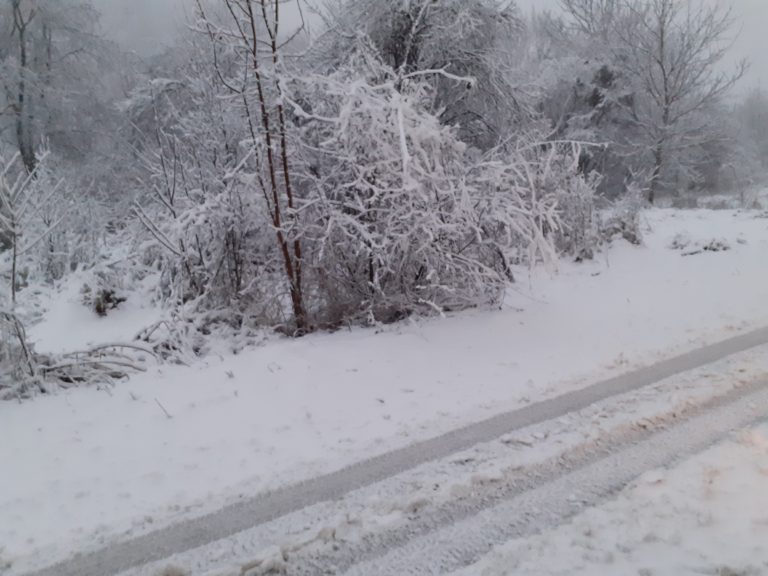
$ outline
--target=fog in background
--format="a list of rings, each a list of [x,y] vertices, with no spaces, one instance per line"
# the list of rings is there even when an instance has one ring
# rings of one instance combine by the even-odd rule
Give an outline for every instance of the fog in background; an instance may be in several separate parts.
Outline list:
[[[768,88],[768,35],[765,28],[768,23],[768,0],[734,0],[730,2],[726,0],[709,0],[720,5],[732,5],[735,24],[735,32],[741,32],[734,45],[729,58],[729,63],[734,64],[745,57],[750,63],[750,69],[745,77],[737,87],[736,91],[741,92],[757,87]],[[524,10],[530,11],[558,10],[559,0],[517,0],[517,4]]]
[[[117,41],[144,56],[155,53],[171,40],[177,27],[183,25],[187,15],[194,6],[193,0],[93,0],[103,14],[104,27]],[[734,46],[730,60],[733,64],[741,58],[747,58],[751,64],[751,68],[739,87],[739,91],[768,86],[768,35],[765,28],[768,23],[768,0],[733,0],[733,13],[741,33]],[[518,5],[525,11],[558,10],[558,0],[518,0]],[[711,0],[721,4],[723,0]],[[384,2],[402,0],[380,0]]]
[[[119,43],[143,56],[148,56],[161,50],[164,45],[170,44],[177,28],[185,23],[186,15],[194,7],[194,0],[93,0],[96,7],[102,12],[104,30]]]

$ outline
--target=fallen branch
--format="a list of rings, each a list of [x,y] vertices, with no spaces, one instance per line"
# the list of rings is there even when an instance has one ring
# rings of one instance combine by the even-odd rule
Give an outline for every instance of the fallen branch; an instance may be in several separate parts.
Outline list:
[[[168,419],[172,419],[173,417],[165,408],[156,397],[155,401],[160,408],[164,413]]]
[[[97,346],[84,351],[66,353],[66,356],[89,355],[93,355],[104,350],[115,349],[128,349],[133,350],[151,355],[153,358],[157,359],[157,354],[153,349],[139,344],[129,343],[110,343]]]
[[[139,372],[147,372],[146,368],[125,361],[106,358],[105,359],[93,360],[82,360],[65,363],[61,363],[51,366],[43,366],[41,371],[45,374],[49,374],[56,371],[79,367],[92,366],[104,366],[108,365],[116,367],[125,368]]]

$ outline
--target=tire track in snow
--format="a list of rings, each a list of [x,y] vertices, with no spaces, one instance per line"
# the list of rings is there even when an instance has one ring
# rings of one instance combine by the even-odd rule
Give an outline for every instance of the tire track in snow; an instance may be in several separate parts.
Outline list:
[[[662,413],[649,421],[609,431],[599,438],[571,447],[561,454],[521,469],[512,469],[501,478],[475,485],[471,491],[413,515],[407,523],[390,530],[376,531],[366,534],[359,540],[342,539],[323,549],[292,550],[288,545],[288,573],[294,576],[313,576],[317,574],[341,574],[349,570],[353,574],[390,574],[410,573],[404,566],[414,564],[417,568],[413,574],[440,574],[429,569],[442,564],[431,559],[424,565],[409,559],[402,564],[377,573],[376,568],[390,551],[401,550],[400,554],[407,555],[412,542],[421,542],[414,548],[420,559],[422,543],[443,528],[462,523],[487,510],[496,509],[504,503],[564,479],[566,486],[583,481],[573,475],[584,468],[632,448],[643,442],[661,443],[655,450],[660,455],[659,465],[666,465],[699,451],[698,446],[708,447],[729,434],[731,428],[707,428],[705,434],[695,434],[690,437],[697,444],[678,453],[676,447],[668,451],[664,441],[656,438],[666,430],[709,415],[714,410],[743,410],[737,403],[747,397],[758,398],[747,406],[756,408],[757,420],[768,418],[768,379],[756,379],[743,386],[710,398],[704,403]],[[598,476],[596,483],[589,484],[595,488],[594,498],[582,498],[572,487],[565,507],[549,506],[558,499],[548,494],[532,509],[521,509],[525,523],[518,517],[512,528],[502,523],[498,528],[499,537],[508,539],[537,532],[543,527],[535,515],[544,510],[544,520],[553,520],[545,528],[559,523],[584,507],[600,503],[606,495],[624,487],[628,480],[616,483]],[[463,552],[459,544],[454,552],[461,558],[474,556]],[[629,480],[635,479],[635,470],[626,470]],[[473,535],[476,528],[460,528],[457,535],[466,529]],[[452,547],[451,538],[445,538],[443,546]],[[359,572],[351,569],[358,565],[366,566]],[[479,544],[486,542],[487,535],[480,538]],[[747,420],[751,421],[752,415],[746,414]],[[598,483],[608,481],[606,487]]]
[[[184,521],[150,533],[117,543],[100,550],[78,555],[52,566],[28,573],[23,576],[109,576],[211,543],[320,502],[337,499],[352,491],[391,477],[424,463],[445,458],[478,444],[491,441],[506,434],[578,411],[598,402],[633,391],[662,380],[768,343],[768,327],[697,349],[641,369],[606,380],[581,389],[482,421],[453,431],[358,463],[329,474],[230,505],[208,515]]]
[[[380,555],[349,567],[343,576],[400,576],[415,575],[424,576],[448,574],[474,564],[494,548],[515,538],[533,535],[549,528],[554,528],[587,507],[595,506],[619,491],[645,472],[670,465],[701,452],[726,438],[734,431],[746,429],[768,420],[768,381],[762,380],[715,400],[703,413],[670,428],[649,434],[647,438],[620,449],[534,487],[514,497],[482,510],[470,517],[444,525],[429,533],[409,540],[399,548],[384,550]]]

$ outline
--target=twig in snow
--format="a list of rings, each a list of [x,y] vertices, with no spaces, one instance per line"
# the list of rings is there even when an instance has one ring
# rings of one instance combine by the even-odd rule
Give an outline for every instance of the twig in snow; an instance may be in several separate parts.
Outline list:
[[[156,403],[164,413],[168,419],[173,419],[173,417],[160,402],[156,397],[155,399]]]

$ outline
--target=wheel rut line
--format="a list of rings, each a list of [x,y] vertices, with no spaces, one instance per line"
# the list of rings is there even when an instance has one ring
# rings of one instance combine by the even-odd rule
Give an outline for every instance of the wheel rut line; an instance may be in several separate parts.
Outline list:
[[[479,515],[507,501],[522,497],[527,493],[564,480],[604,461],[617,458],[622,453],[669,433],[674,429],[687,426],[715,411],[726,409],[756,395],[768,391],[768,378],[761,378],[712,398],[704,402],[681,411],[670,412],[664,415],[651,427],[633,427],[608,431],[605,437],[575,446],[566,452],[520,470],[512,470],[496,483],[474,487],[470,493],[439,504],[418,514],[406,524],[382,532],[365,535],[360,542],[342,542],[332,551],[304,554],[300,551],[293,558],[289,573],[293,576],[306,576],[328,572],[331,567],[339,573],[349,570],[358,564],[370,562],[406,545],[415,538],[425,537],[446,527]],[[704,441],[705,447],[728,436],[730,430],[718,430]],[[692,454],[682,453],[664,461],[664,465],[672,464]],[[762,419],[764,415],[758,414],[757,418]]]
[[[586,509],[609,501],[644,473],[655,469],[673,466],[733,436],[733,432],[766,423],[768,419],[768,379],[761,379],[719,397],[672,425],[644,433],[645,437],[634,439],[572,466],[565,464],[559,474],[519,490],[505,498],[497,498],[485,506],[435,525],[428,531],[415,534],[393,546],[371,551],[358,561],[343,564],[340,570],[332,573],[347,576],[423,576],[451,574],[475,563],[498,546],[517,538],[525,538],[559,526]],[[316,563],[310,572],[300,569],[290,573],[298,575],[323,573],[324,564]]]

